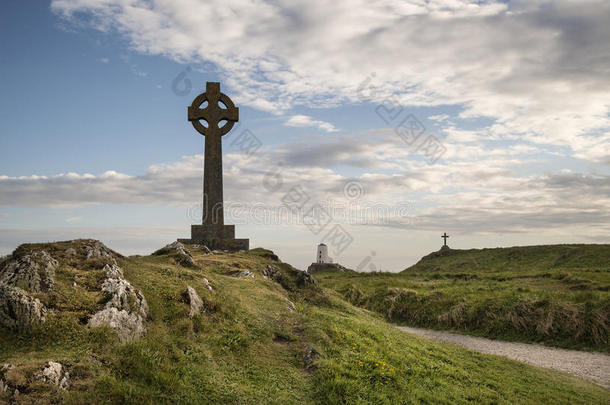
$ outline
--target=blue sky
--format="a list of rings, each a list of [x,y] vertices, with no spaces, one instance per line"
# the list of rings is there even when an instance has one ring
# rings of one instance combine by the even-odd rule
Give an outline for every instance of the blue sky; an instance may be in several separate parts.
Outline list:
[[[353,242],[330,253],[339,261],[354,268],[373,253],[374,268],[400,270],[441,245],[440,233],[451,233],[450,246],[461,248],[547,243],[608,242],[610,235],[610,84],[609,7],[606,2],[536,1],[527,2],[401,1],[371,4],[357,0],[333,2],[243,2],[132,0],[26,2],[9,0],[3,4],[0,75],[0,254],[8,253],[21,243],[93,236],[124,253],[147,253],[178,237],[187,237],[190,223],[196,223],[201,190],[203,140],[186,120],[186,107],[209,81],[220,81],[222,90],[240,107],[240,126],[224,138],[225,196],[240,237],[250,237],[252,245],[274,249],[283,259],[304,268],[313,259],[316,246],[334,225],[341,225]],[[260,220],[260,212],[277,213],[292,187],[305,189],[311,205],[347,207],[352,216],[335,209],[328,227],[317,233],[293,219]],[[425,127],[421,138],[409,146],[395,128],[410,115]],[[263,145],[251,154],[232,142],[246,129]],[[416,145],[426,139],[438,140],[442,154],[433,158]],[[274,173],[281,175],[283,185],[271,191],[263,180]],[[353,220],[367,215],[373,205],[383,214],[383,219]]]

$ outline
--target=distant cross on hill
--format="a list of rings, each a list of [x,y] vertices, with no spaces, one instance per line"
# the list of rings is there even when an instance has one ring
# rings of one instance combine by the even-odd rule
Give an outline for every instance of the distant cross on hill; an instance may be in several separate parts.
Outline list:
[[[447,246],[447,238],[449,238],[449,234],[448,236],[445,231],[444,234],[441,236],[444,240],[444,245],[442,246]]]

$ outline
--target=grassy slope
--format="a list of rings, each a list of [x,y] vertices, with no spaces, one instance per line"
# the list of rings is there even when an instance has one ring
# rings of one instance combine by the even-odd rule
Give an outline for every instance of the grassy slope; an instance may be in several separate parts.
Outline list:
[[[324,286],[336,290],[355,304],[379,312],[392,321],[409,325],[445,329],[510,340],[542,342],[563,347],[610,351],[610,245],[554,245],[489,249],[454,250],[444,255],[432,254],[399,274],[387,273],[374,273],[362,274],[327,272],[313,276]]]
[[[193,253],[201,268],[186,268],[176,264],[169,255],[119,259],[126,278],[146,295],[151,311],[148,335],[139,342],[120,345],[110,330],[89,330],[83,323],[103,298],[97,293],[100,271],[86,268],[86,263],[64,264],[58,272],[56,293],[39,297],[57,313],[50,316],[44,328],[23,335],[0,330],[0,361],[16,365],[9,377],[11,382],[22,385],[22,403],[62,401],[68,403],[321,403],[467,403],[473,401],[489,403],[610,403],[607,390],[563,374],[535,368],[501,358],[478,354],[454,346],[431,342],[396,330],[375,315],[346,303],[333,292],[321,293],[307,284],[299,286],[289,265],[281,264],[286,288],[261,277],[260,270],[273,262],[261,256],[262,251],[206,256]],[[63,393],[29,381],[33,372],[48,360],[55,360],[69,365],[74,382],[70,391]],[[188,307],[180,298],[187,284],[195,288],[205,301],[206,312],[193,320],[187,317]],[[316,370],[304,368],[302,357],[307,343],[321,353]],[[234,268],[248,268],[256,274],[256,279],[236,279],[221,275]],[[205,275],[210,281],[215,291],[206,290],[202,281]],[[287,298],[296,303],[297,311],[290,311]],[[68,244],[54,244],[58,251],[64,251]],[[75,275],[79,286],[71,287]]]

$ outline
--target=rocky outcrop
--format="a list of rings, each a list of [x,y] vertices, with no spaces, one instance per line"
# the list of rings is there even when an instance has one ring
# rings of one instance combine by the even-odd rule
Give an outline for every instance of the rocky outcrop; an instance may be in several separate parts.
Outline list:
[[[84,242],[83,246],[85,250],[86,256],[86,260],[97,259],[102,261],[108,264],[115,265],[117,264],[116,260],[112,251],[99,241],[95,240],[90,240],[85,242]]]
[[[119,266],[115,265],[105,265],[103,269],[105,271],[107,280],[108,279],[122,279],[123,277],[123,272],[121,268]]]
[[[281,272],[280,271],[276,266],[270,265],[266,265],[265,269],[262,270],[261,273],[265,279],[268,279],[274,281],[279,282],[282,276]]]
[[[85,250],[85,260],[94,260],[100,261],[105,264],[116,265],[117,263],[112,250],[108,249],[103,243],[98,240],[84,240],[83,243],[83,247]]]
[[[307,273],[312,274],[322,271],[328,271],[349,272],[355,272],[355,271],[347,268],[337,263],[313,263],[307,268]]]
[[[0,283],[0,325],[6,328],[14,330],[23,330],[44,322],[47,310],[44,306],[37,298],[33,298],[20,288],[11,286],[4,283]]]
[[[17,287],[29,292],[47,292],[51,290],[54,284],[55,278],[55,271],[58,266],[58,262],[54,259],[44,250],[40,250],[25,254],[21,254],[6,263],[0,271],[0,283],[4,283],[11,286]]]
[[[13,330],[25,330],[45,321],[46,309],[39,299],[32,297],[29,293],[49,292],[53,288],[55,281],[55,271],[58,266],[58,261],[51,257],[45,250],[33,251],[25,251],[18,248],[13,254],[12,259],[5,263],[0,271],[0,326]]]
[[[198,315],[202,313],[203,309],[203,302],[201,298],[197,293],[191,286],[187,286],[187,290],[183,293],[183,297],[186,303],[190,305],[190,311],[188,316],[192,318],[193,317]]]
[[[102,285],[102,290],[109,298],[105,305],[104,309],[94,314],[88,323],[90,327],[98,327],[106,325],[115,330],[121,342],[128,342],[141,338],[146,332],[146,320],[148,316],[148,306],[144,296],[141,292],[133,287],[128,281],[123,278],[123,271],[117,265],[106,265],[104,269],[106,273],[106,278]]]
[[[297,285],[299,286],[308,285],[306,284],[314,285],[315,283],[314,279],[311,276],[308,272],[300,271],[299,271],[297,275]]]
[[[176,254],[176,260],[180,265],[188,267],[195,267],[197,266],[192,256],[182,243],[176,241],[172,243],[165,246],[164,248],[160,249],[153,254],[157,255],[168,254]],[[205,248],[209,251],[209,249]]]
[[[66,390],[70,387],[71,382],[69,373],[66,367],[58,362],[50,361],[46,363],[43,369],[34,375],[35,380],[47,383],[58,387],[59,389]]]

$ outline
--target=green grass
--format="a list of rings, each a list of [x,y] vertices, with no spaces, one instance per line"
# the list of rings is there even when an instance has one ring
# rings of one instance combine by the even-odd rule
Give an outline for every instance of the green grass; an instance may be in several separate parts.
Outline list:
[[[489,337],[516,341],[537,342],[556,346],[608,352],[610,331],[610,245],[554,245],[489,249],[453,250],[443,254],[434,253],[400,273],[345,273],[329,271],[315,274],[314,278],[323,286],[337,291],[352,303],[377,312],[393,322],[415,326],[449,330]]]
[[[146,337],[138,342],[119,344],[111,330],[86,328],[84,321],[97,308],[102,297],[98,292],[99,271],[75,261],[58,269],[56,292],[39,298],[56,311],[41,328],[26,333],[0,332],[0,363],[8,362],[16,366],[6,378],[22,387],[19,399],[24,403],[181,403],[292,404],[315,403],[327,404],[472,403],[610,403],[607,390],[565,374],[536,368],[502,358],[479,354],[454,346],[434,342],[398,331],[377,315],[348,303],[337,293],[305,283],[296,271],[286,264],[274,262],[268,251],[256,250],[246,253],[207,255],[194,253],[198,268],[181,267],[171,256],[152,256],[118,259],[127,279],[144,293],[150,308],[151,317]],[[61,392],[40,383],[31,383],[31,377],[49,359],[69,365],[74,384],[68,392]],[[187,284],[195,288],[203,299],[206,310],[200,317],[188,318],[189,307],[180,298]],[[278,265],[282,272],[281,283],[263,279],[260,272],[268,264]],[[306,367],[303,360],[306,345],[312,346],[320,355],[314,367]],[[235,269],[249,269],[256,278],[237,279],[223,275]],[[214,291],[206,290],[202,277],[209,279]],[[62,244],[51,254],[55,256],[67,246]],[[71,287],[74,277],[79,280],[77,288]],[[290,310],[288,299],[295,304],[296,310]],[[58,245],[45,245],[50,251]]]

